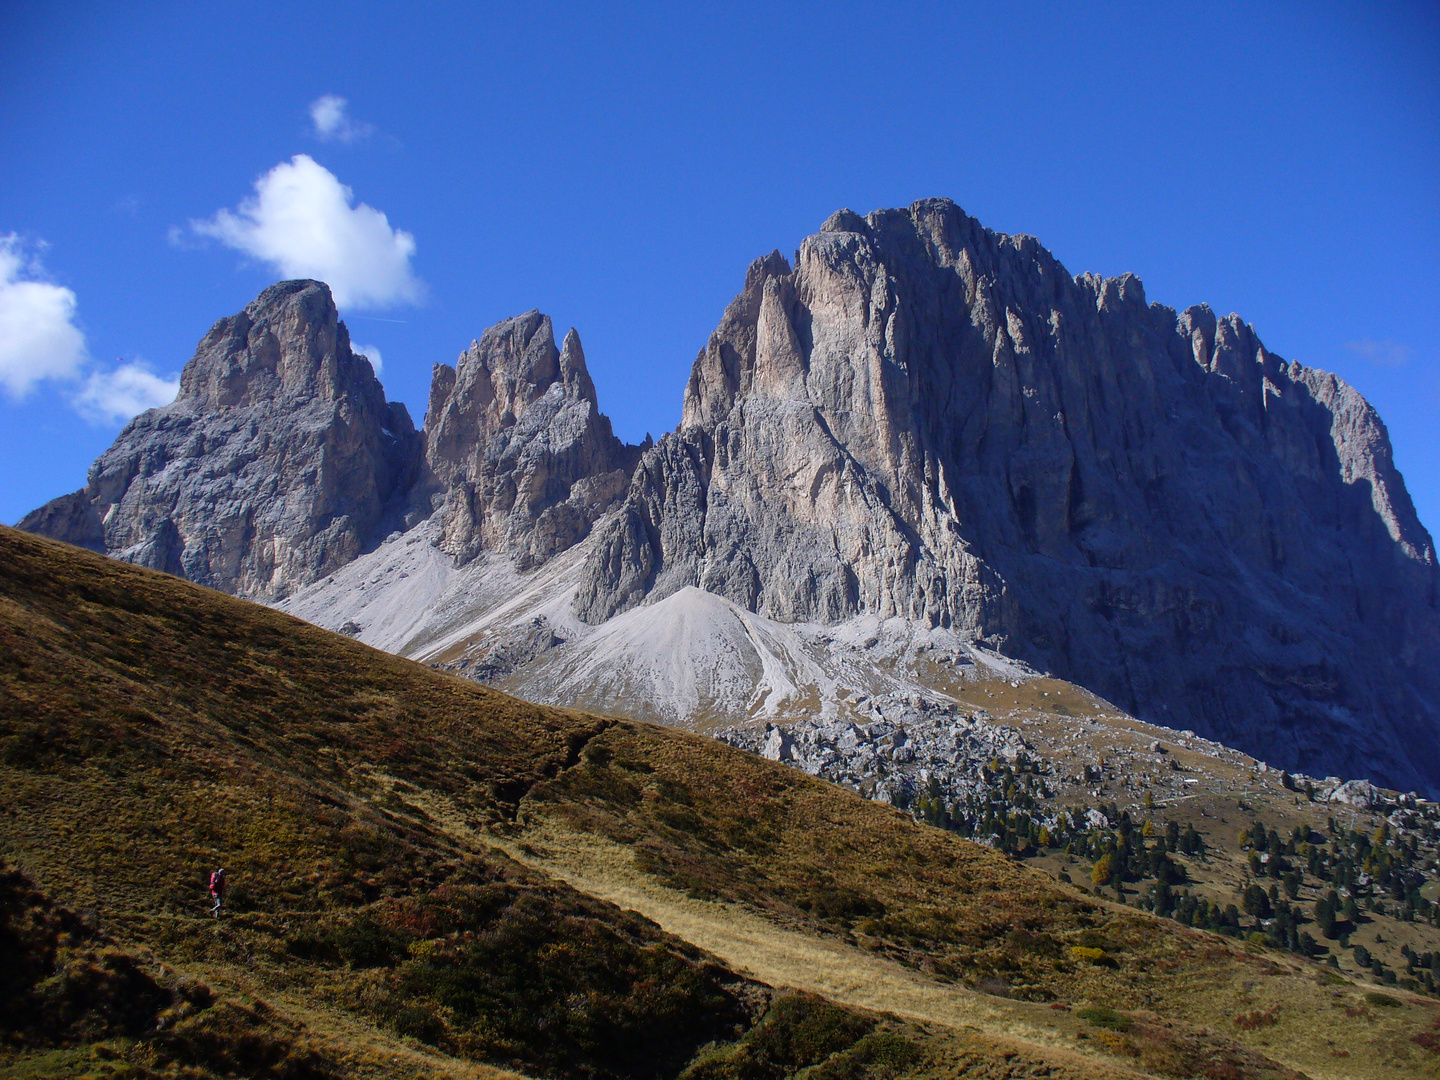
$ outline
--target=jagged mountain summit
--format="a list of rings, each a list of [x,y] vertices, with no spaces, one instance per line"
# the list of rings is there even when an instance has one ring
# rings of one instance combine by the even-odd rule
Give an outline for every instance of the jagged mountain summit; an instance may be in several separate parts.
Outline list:
[[[86,487],[38,508],[19,523],[20,527],[253,599],[276,601],[351,562],[384,538],[437,514],[444,532],[437,546],[463,566],[484,547],[515,550],[522,570],[583,538],[597,516],[621,498],[642,447],[627,447],[612,435],[609,419],[600,415],[578,336],[572,329],[557,351],[549,318],[533,311],[492,327],[461,356],[457,368],[436,364],[423,437],[400,402],[388,402],[366,358],[353,352],[327,285],[301,279],[272,285],[242,312],[215,324],[184,369],[176,402],[136,417],[91,468]]]
[[[354,353],[327,286],[315,281],[289,281],[268,288],[240,314],[216,322],[184,369],[176,402],[137,416],[91,468],[85,488],[46,504],[23,519],[18,526],[242,596],[275,600],[347,563],[369,547],[387,515],[393,519],[416,480],[421,441],[403,403],[388,403],[367,359]]]
[[[995,235],[945,201],[864,217],[841,211],[802,244],[793,270],[777,253],[757,262],[690,376],[682,424],[643,459],[622,511],[607,523],[591,554],[578,611],[593,622],[692,584],[782,622],[835,623],[865,612],[965,630],[1017,657],[1097,691],[1130,711],[1309,769],[1363,757],[1394,783],[1440,780],[1440,603],[1434,543],[1415,515],[1379,418],[1358,393],[1333,376],[1279,359],[1239,317],[1148,304],[1137,278],[1073,277],[1032,238]]]
[[[1393,787],[1440,791],[1440,578],[1432,540],[1415,515],[1379,418],[1358,393],[1333,376],[1278,358],[1239,317],[1148,303],[1138,278],[1073,277],[1034,238],[993,233],[943,199],[900,210],[836,214],[800,246],[794,266],[777,253],[756,261],[690,375],[681,426],[649,447],[622,447],[600,414],[576,337],[556,349],[548,320],[533,312],[491,329],[451,368],[438,364],[411,488],[395,500],[409,529],[341,568],[296,575],[267,593],[242,582],[221,587],[286,600],[289,610],[404,654],[455,665],[538,697],[689,723],[722,715],[841,710],[847,694],[889,680],[923,680],[921,656],[1022,662],[1083,685],[1142,718],[1200,733],[1312,775],[1360,773]],[[163,527],[163,508],[100,491],[92,474],[87,506],[113,506],[103,549],[145,562],[144,539]],[[25,527],[96,546],[70,496],[26,519]],[[98,464],[151,437],[142,417]],[[170,467],[200,477],[215,466],[202,455]]]
[[[462,565],[487,548],[513,551],[519,569],[532,569],[587,535],[593,522],[623,495],[638,456],[650,446],[625,446],[613,435],[609,419],[600,413],[578,334],[571,328],[557,352],[550,319],[534,310],[491,328],[460,357],[456,368],[435,364],[425,425],[427,489],[444,494],[440,548]]]

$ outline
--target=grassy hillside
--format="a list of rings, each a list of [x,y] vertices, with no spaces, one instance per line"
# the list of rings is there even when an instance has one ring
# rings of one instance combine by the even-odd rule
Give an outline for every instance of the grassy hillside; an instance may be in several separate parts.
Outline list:
[[[14,1075],[170,1074],[475,1076],[508,1069],[534,1076],[744,1078],[955,1075],[1376,1076],[1440,1075],[1437,1004],[1398,991],[1383,1001],[1319,968],[1083,896],[998,855],[816,780],[701,738],[632,722],[535,706],[181,581],[0,528],[0,851],[8,861],[1,941],[30,974],[5,985],[5,1069]],[[204,875],[223,863],[233,879],[230,915],[206,918]],[[74,1021],[36,1023],[58,1001]],[[122,1016],[104,1002],[128,996],[141,1004]]]

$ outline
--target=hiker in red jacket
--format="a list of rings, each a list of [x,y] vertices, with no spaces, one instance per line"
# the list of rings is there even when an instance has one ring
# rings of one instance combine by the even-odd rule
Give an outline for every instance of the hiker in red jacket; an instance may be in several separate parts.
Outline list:
[[[208,885],[210,894],[213,900],[212,915],[217,918],[220,916],[227,884],[226,877],[226,869],[218,868],[210,876]]]

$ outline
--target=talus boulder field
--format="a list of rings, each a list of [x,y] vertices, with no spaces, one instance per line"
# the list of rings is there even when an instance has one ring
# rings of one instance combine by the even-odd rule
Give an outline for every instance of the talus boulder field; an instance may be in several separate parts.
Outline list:
[[[429,662],[451,662],[508,619],[535,619],[546,648],[523,650],[530,694],[547,673],[605,668],[614,686],[657,659],[632,664],[614,642],[652,642],[632,624],[643,612],[679,605],[691,655],[736,659],[726,671],[773,673],[744,650],[758,640],[753,625],[837,628],[865,621],[935,630],[1080,684],[1144,720],[1199,732],[1282,766],[1440,794],[1440,568],[1394,463],[1384,423],[1341,379],[1272,354],[1239,316],[1150,304],[1137,277],[1073,276],[1033,238],[992,233],[945,199],[903,209],[835,214],[787,260],[777,252],[757,261],[691,370],[680,426],[652,445],[623,446],[602,414],[574,331],[557,349],[549,318],[532,311],[491,328],[453,366],[436,365],[423,434],[388,420],[380,392],[347,387],[323,422],[328,472],[276,458],[250,487],[241,417],[311,416],[312,398],[272,395],[256,406],[234,402],[206,372],[232,352],[241,371],[268,354],[260,331],[221,332],[237,319],[286,325],[273,289],[201,344],[176,404],[137,419],[95,466],[86,489],[35,512],[23,526],[249,596],[288,599],[289,610]],[[567,676],[540,696],[613,712],[616,702],[575,698],[581,680]],[[745,617],[693,618],[699,593]],[[726,699],[784,702],[786,695],[726,686]],[[351,355],[326,307],[336,366]],[[320,333],[307,356],[317,373],[328,355]],[[290,282],[275,289],[297,297],[324,287]],[[220,433],[201,442],[174,432],[181,426]],[[586,643],[604,641],[615,655],[588,657]],[[514,598],[527,588],[539,598],[522,614]],[[851,633],[858,657],[871,633]],[[346,572],[331,571],[377,543]]]

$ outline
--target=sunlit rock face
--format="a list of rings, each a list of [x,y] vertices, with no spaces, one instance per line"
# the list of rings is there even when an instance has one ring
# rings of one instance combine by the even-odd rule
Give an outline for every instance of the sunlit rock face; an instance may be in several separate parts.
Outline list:
[[[1108,697],[1142,717],[1201,732],[1309,772],[1353,774],[1357,760],[1392,786],[1435,788],[1440,780],[1440,617],[1434,544],[1416,517],[1378,416],[1339,378],[1276,357],[1238,317],[1148,304],[1137,278],[1072,277],[1034,238],[991,233],[946,200],[862,217],[842,210],[802,244],[794,268],[777,253],[757,261],[690,375],[682,424],[641,458],[622,509],[598,535],[576,610],[592,623],[693,584],[780,621],[836,622],[863,611],[963,629]]]
[[[461,355],[455,367],[436,364],[425,425],[430,486],[443,497],[443,549],[462,565],[486,549],[509,551],[520,569],[534,568],[586,536],[595,520],[620,500],[642,447],[625,446],[613,434],[609,419],[600,413],[578,334],[572,328],[557,351],[550,317],[533,310],[490,328]]]
[[[420,467],[420,439],[403,404],[388,402],[367,358],[354,353],[327,286],[316,281],[288,281],[269,287],[241,313],[216,322],[184,369],[176,402],[136,417],[91,467],[86,487],[28,514],[19,526],[249,598],[277,599],[349,562],[395,524]]]

